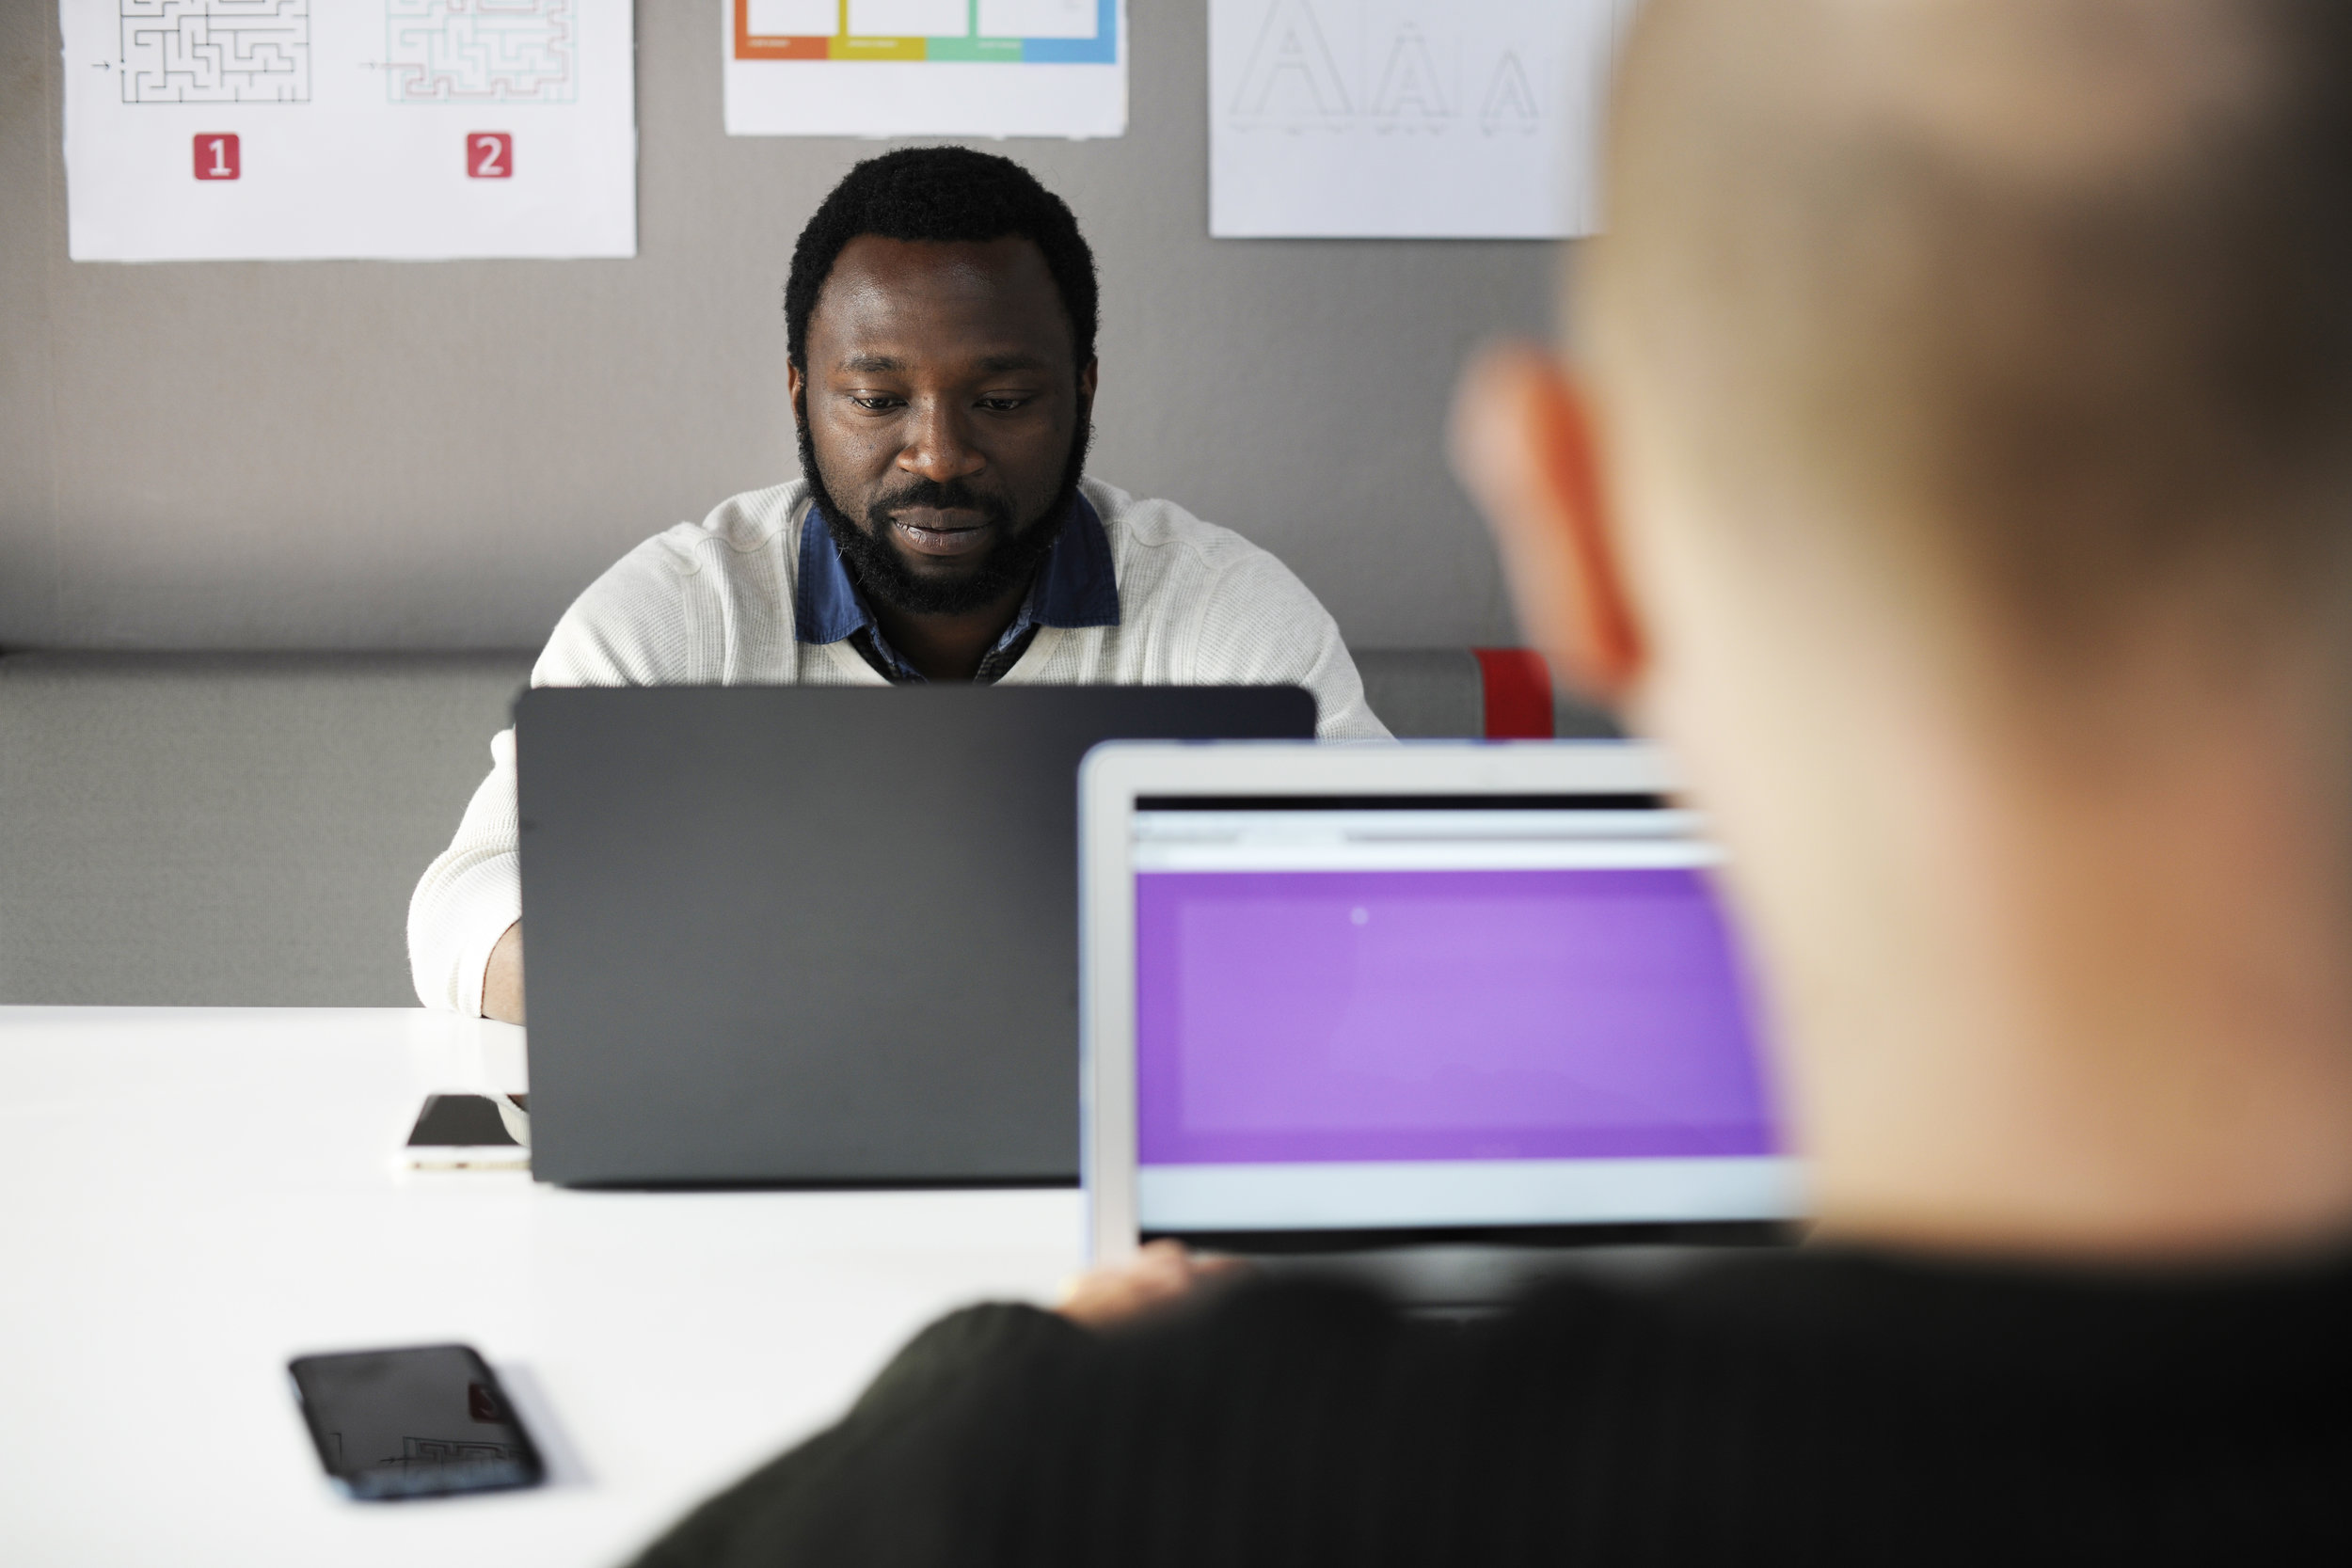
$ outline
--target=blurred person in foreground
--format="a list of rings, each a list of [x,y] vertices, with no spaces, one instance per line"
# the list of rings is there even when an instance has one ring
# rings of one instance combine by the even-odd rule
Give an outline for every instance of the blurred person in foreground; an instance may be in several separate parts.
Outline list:
[[[919,1337],[842,1423],[713,1501],[646,1555],[646,1564],[1646,1561],[2344,1560],[2352,1544],[2352,7],[2336,0],[1653,0],[1635,31],[1613,111],[1610,232],[1579,260],[1574,369],[1533,349],[1494,353],[1470,372],[1457,415],[1456,458],[1502,536],[1526,623],[1564,669],[1674,749],[1730,856],[1730,885],[1765,968],[1793,1138],[1808,1160],[1819,1226],[1805,1248],[1725,1261],[1646,1291],[1568,1285],[1471,1327],[1434,1327],[1330,1287],[1200,1288],[1204,1267],[1168,1249],[1089,1278],[1059,1312],[972,1308]]]

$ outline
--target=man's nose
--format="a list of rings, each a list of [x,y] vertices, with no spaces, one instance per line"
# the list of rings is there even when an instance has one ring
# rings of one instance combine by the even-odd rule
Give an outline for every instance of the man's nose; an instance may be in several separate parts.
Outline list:
[[[899,468],[938,483],[974,474],[985,467],[985,459],[971,442],[961,410],[949,400],[926,400],[914,405],[912,427],[897,461]]]

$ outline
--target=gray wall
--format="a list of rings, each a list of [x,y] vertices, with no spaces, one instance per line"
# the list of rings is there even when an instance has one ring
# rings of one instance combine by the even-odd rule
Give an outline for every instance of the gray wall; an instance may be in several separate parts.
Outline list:
[[[0,0],[0,648],[498,648],[535,644],[577,591],[640,537],[792,471],[779,299],[791,238],[817,198],[871,144],[723,135],[718,0],[637,0],[641,255],[627,262],[72,264],[66,258],[56,0]],[[1439,427],[1454,372],[1470,345],[1494,330],[1539,331],[1548,314],[1549,246],[1511,243],[1217,242],[1206,238],[1205,8],[1197,0],[1132,0],[1131,132],[1117,142],[1006,144],[1073,204],[1097,248],[1105,285],[1097,473],[1241,529],[1298,569],[1359,646],[1512,641],[1491,551],[1440,461]]]

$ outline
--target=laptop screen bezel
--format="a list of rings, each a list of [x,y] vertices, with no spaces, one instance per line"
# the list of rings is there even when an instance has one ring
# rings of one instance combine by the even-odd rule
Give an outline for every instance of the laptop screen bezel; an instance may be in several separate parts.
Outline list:
[[[1591,798],[1595,806],[1648,805],[1671,797],[1677,784],[1668,759],[1656,748],[1638,741],[1436,742],[1384,745],[1255,742],[1214,746],[1123,742],[1097,747],[1080,773],[1082,1169],[1089,1256],[1099,1260],[1123,1256],[1152,1235],[1139,1227],[1136,1175],[1135,817],[1139,809],[1183,809],[1179,802],[1261,800],[1293,809],[1423,800],[1457,806],[1473,798],[1511,802]],[[1776,1212],[1736,1221],[1441,1227],[1184,1232],[1188,1243],[1231,1251],[1325,1251],[1459,1241],[1533,1245],[1633,1241],[1746,1241],[1778,1237],[1791,1216]]]

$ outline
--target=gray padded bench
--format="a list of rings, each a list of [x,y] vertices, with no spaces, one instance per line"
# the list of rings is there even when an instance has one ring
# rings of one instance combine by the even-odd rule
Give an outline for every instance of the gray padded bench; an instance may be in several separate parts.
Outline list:
[[[166,1005],[416,1006],[404,945],[406,898],[424,864],[447,844],[465,803],[489,768],[488,743],[530,671],[531,654],[434,656],[11,655],[0,659],[0,1003]]]
[[[532,655],[112,655],[21,653],[0,658],[0,1004],[414,1006],[405,956],[405,907],[417,876],[446,842],[489,764],[487,745],[527,676]],[[1374,709],[1405,737],[1480,736],[1488,730],[1483,666],[1470,650],[1366,650],[1357,655]],[[1554,704],[1554,730],[1562,736],[1609,734],[1604,719],[1568,704]]]
[[[1525,731],[1504,726],[1488,710],[1489,693],[1496,694],[1496,677],[1511,673],[1511,660],[1526,658],[1519,650],[1433,649],[1367,649],[1352,651],[1373,709],[1399,738],[1508,737]],[[1613,738],[1622,734],[1608,715],[1551,688],[1547,673],[1534,673],[1531,679],[1541,687],[1522,693],[1544,710],[1536,732],[1552,738]]]

